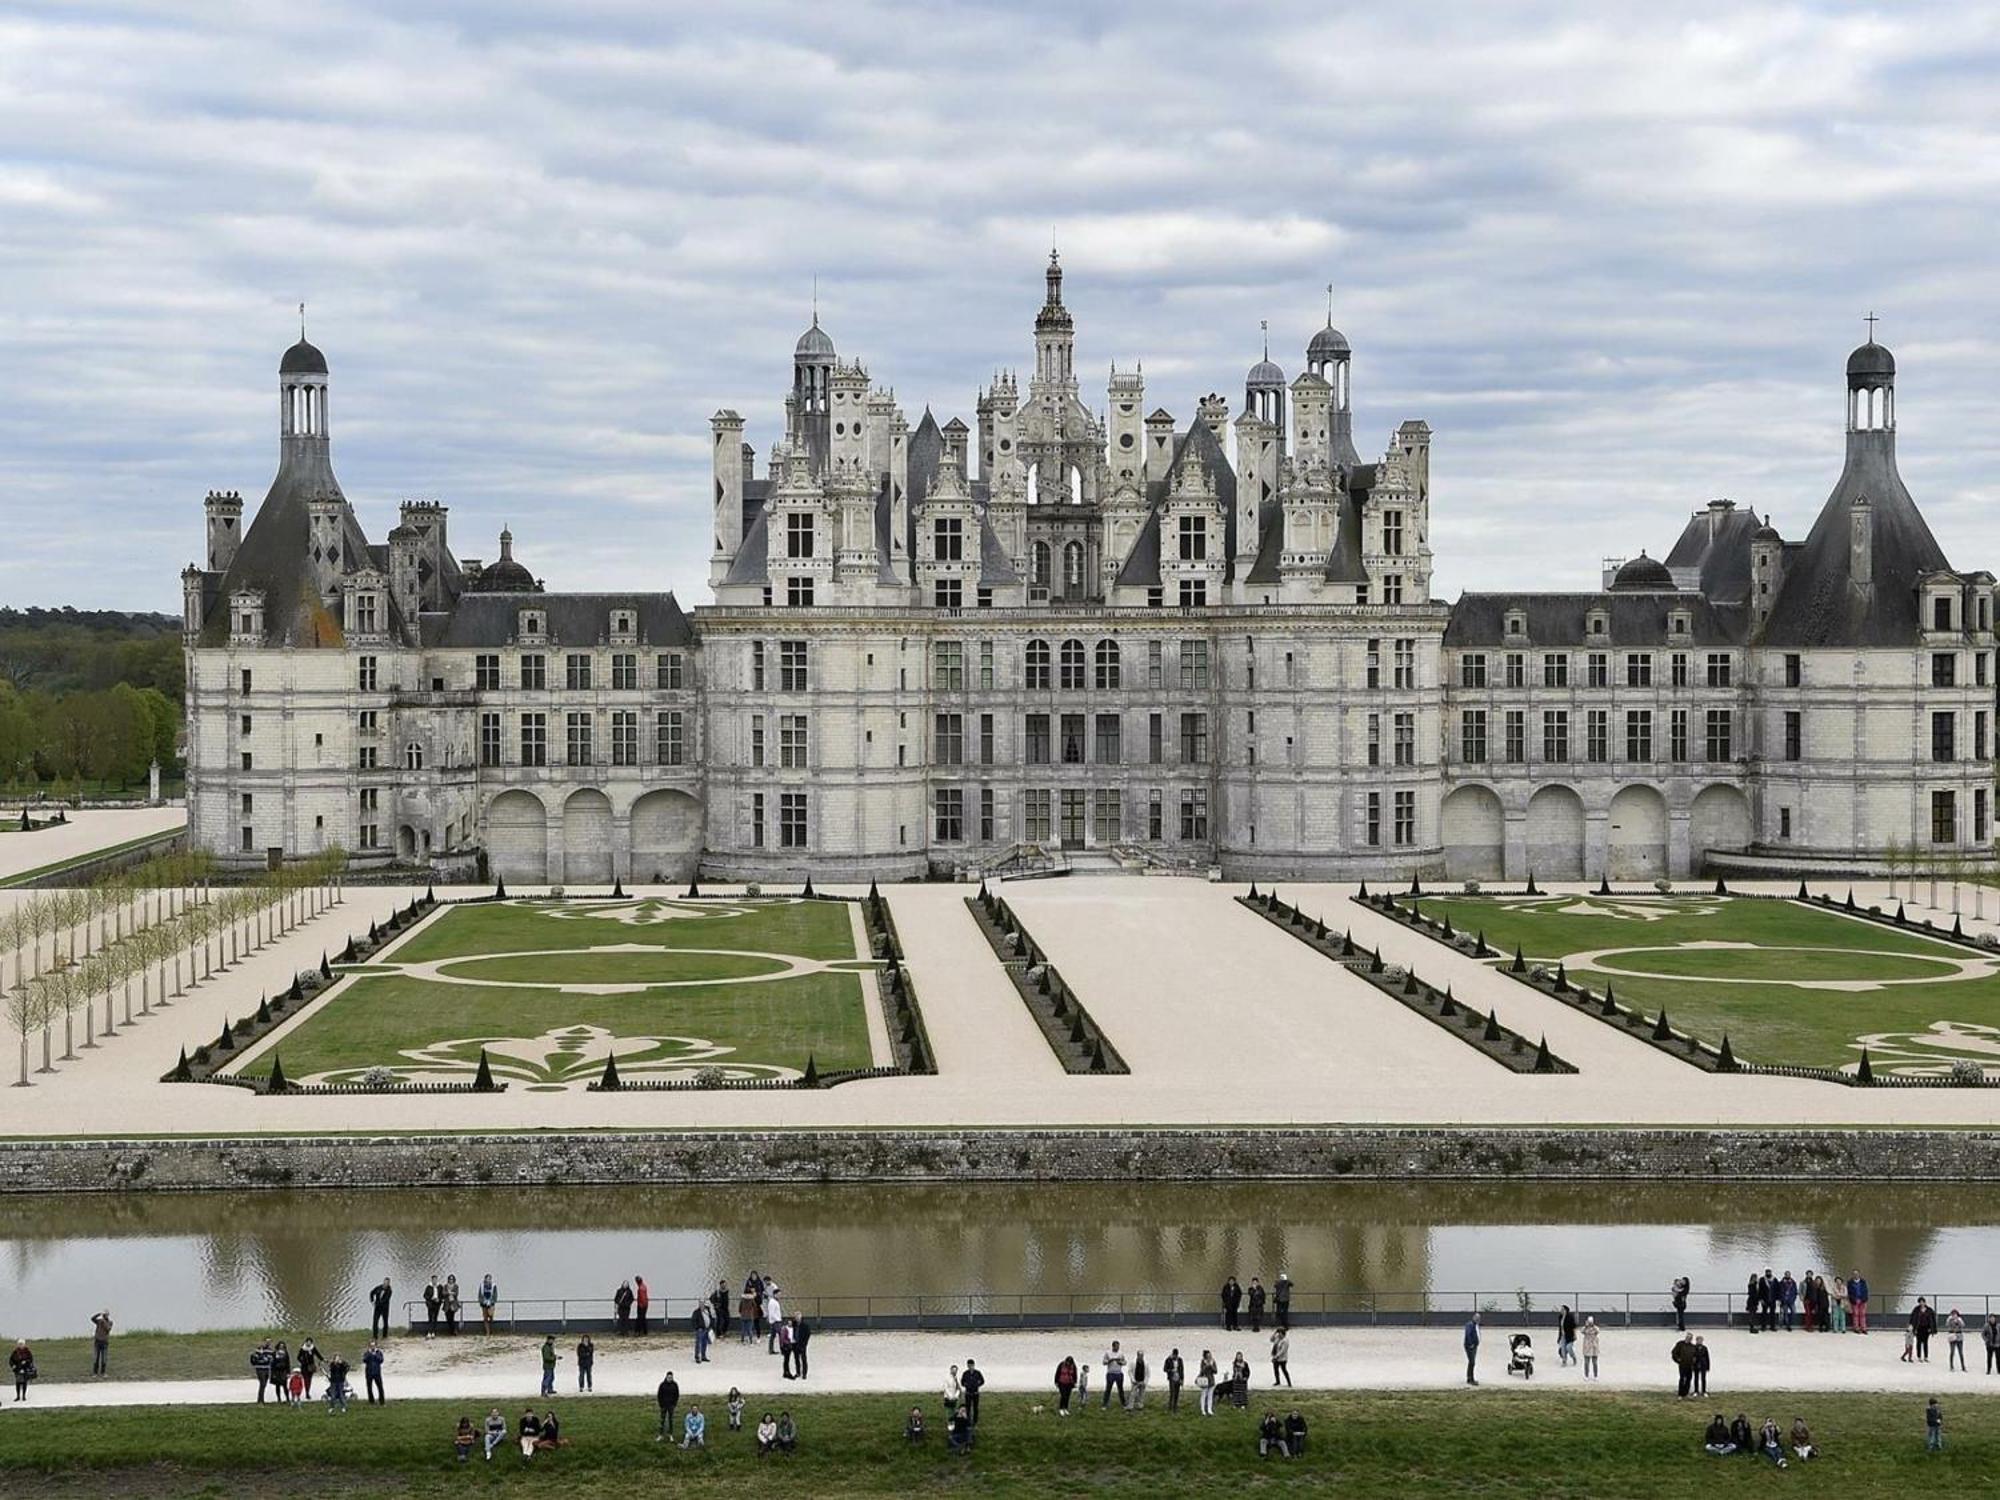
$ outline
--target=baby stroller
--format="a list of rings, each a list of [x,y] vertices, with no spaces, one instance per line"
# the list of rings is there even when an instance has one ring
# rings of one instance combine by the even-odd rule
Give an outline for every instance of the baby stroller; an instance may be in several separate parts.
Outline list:
[[[1519,1375],[1525,1379],[1531,1379],[1534,1373],[1535,1357],[1531,1335],[1524,1333],[1517,1333],[1511,1336],[1508,1343],[1509,1355],[1505,1373],[1509,1375]]]

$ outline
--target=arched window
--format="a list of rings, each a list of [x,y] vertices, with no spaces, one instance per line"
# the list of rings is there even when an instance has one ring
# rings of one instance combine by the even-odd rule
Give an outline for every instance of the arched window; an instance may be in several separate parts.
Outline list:
[[[1026,478],[1026,503],[1031,506],[1040,504],[1039,477],[1039,465],[1034,465],[1029,467]]]
[[[1027,689],[1049,690],[1051,684],[1051,656],[1049,644],[1046,640],[1034,639],[1027,642],[1025,679]]]
[[[1051,586],[1052,566],[1051,551],[1048,543],[1044,541],[1036,541],[1033,547],[1033,582],[1036,587],[1047,589]]]
[[[423,770],[423,751],[421,745],[416,742],[410,742],[406,748],[406,770]]]
[[[1097,643],[1095,649],[1095,686],[1097,690],[1118,690],[1121,685],[1121,663],[1119,647],[1115,640],[1105,639]]]
[[[1073,596],[1081,594],[1083,587],[1084,563],[1084,550],[1080,541],[1071,541],[1064,547],[1063,562],[1065,594]]]
[[[1080,469],[1072,465],[1068,471],[1068,500],[1072,503],[1082,503],[1082,479]]]
[[[1063,641],[1060,650],[1060,684],[1062,689],[1068,691],[1081,691],[1085,685],[1086,652],[1083,643],[1075,638]]]

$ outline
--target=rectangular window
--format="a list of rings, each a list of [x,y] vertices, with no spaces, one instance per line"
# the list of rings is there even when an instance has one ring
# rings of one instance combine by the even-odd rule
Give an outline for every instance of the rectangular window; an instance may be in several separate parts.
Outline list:
[[[593,742],[594,720],[589,712],[573,712],[566,715],[566,764],[573,766],[587,766],[594,763],[594,749]]]
[[[1505,685],[1509,688],[1520,688],[1525,686],[1526,676],[1525,653],[1511,652],[1506,655],[1505,668]]]
[[[1376,766],[1381,764],[1382,745],[1381,724],[1381,715],[1370,713],[1367,718],[1367,765]]]
[[[1203,640],[1181,640],[1180,645],[1180,686],[1184,689],[1206,689],[1209,685],[1208,643]]]
[[[1989,671],[1989,659],[1988,654],[1982,651],[1973,653],[1975,673],[1975,685],[1983,687],[1988,685]]]
[[[592,685],[592,660],[588,654],[572,653],[566,656],[566,688],[571,691],[589,690]]]
[[[1949,597],[1941,595],[1933,599],[1933,629],[1940,631],[1950,630],[1952,617],[1951,601]]]
[[[1395,713],[1393,717],[1394,753],[1396,766],[1410,766],[1415,764],[1415,716],[1411,713]]]
[[[490,712],[480,714],[479,729],[479,764],[483,767],[496,767],[502,765],[502,737],[501,714]]]
[[[1207,538],[1206,519],[1200,516],[1183,514],[1178,521],[1179,558],[1183,561],[1205,561],[1207,556]]]
[[[1558,763],[1568,762],[1569,756],[1569,720],[1567,711],[1552,710],[1543,712],[1543,761]]]
[[[1788,806],[1779,808],[1779,838],[1788,841],[1792,836],[1792,809]]]
[[[1689,657],[1687,653],[1677,652],[1670,656],[1671,687],[1684,688],[1689,685]]]
[[[1111,765],[1119,764],[1122,759],[1122,719],[1117,713],[1101,713],[1095,716],[1093,739],[1093,758],[1097,763]]]
[[[802,770],[809,768],[809,738],[807,717],[802,714],[781,714],[778,721],[780,744],[780,768]]]
[[[1784,657],[1784,686],[1795,688],[1802,685],[1802,656],[1798,653],[1787,653]]]
[[[798,849],[807,847],[807,794],[800,792],[779,793],[779,814],[780,848]]]
[[[956,843],[964,841],[964,792],[960,787],[937,788],[934,795],[935,816],[934,825],[936,841],[940,843]]]
[[[1378,689],[1381,685],[1381,643],[1379,639],[1371,639],[1366,642],[1365,661],[1365,686],[1370,689]]]
[[[1386,555],[1394,557],[1403,555],[1403,512],[1398,509],[1389,509],[1384,511],[1382,520],[1383,550]]]
[[[681,652],[659,653],[656,657],[656,688],[660,690],[679,691],[685,687],[684,658]]]
[[[753,793],[751,799],[751,844],[753,848],[764,848],[766,840],[766,818],[765,795],[761,793]]]
[[[360,806],[363,813],[373,815],[379,811],[379,788],[363,788],[360,793]]]
[[[1783,716],[1783,759],[1787,761],[1799,761],[1802,757],[1802,713],[1798,711],[1786,711]]]
[[[981,713],[979,720],[979,760],[982,765],[992,765],[995,761],[995,716],[991,713]]]
[[[1931,754],[1934,762],[1949,762],[1955,760],[1955,712],[1934,712],[1931,716]]]
[[[794,576],[787,579],[787,606],[796,608],[811,607],[815,602],[815,580],[810,576]]]
[[[374,769],[376,764],[374,747],[367,747],[362,750],[361,764],[363,769]],[[240,768],[244,771],[251,771],[253,764],[253,754],[249,751],[242,751],[240,758]]]
[[[1083,764],[1085,757],[1085,715],[1078,713],[1065,713],[1060,716],[1059,724],[1061,760],[1063,764]]]
[[[1526,744],[1526,713],[1520,710],[1510,710],[1505,713],[1504,726],[1504,750],[1506,762],[1514,764],[1524,763],[1527,759]]]
[[[613,653],[611,689],[615,691],[632,691],[638,688],[637,657],[635,653]]]
[[[1956,685],[1956,670],[1957,658],[1956,653],[1942,652],[1933,654],[1931,660],[1932,674],[1932,686],[1937,687],[1952,687]]]
[[[638,715],[635,711],[622,710],[611,713],[612,744],[612,765],[617,766],[635,766],[639,764],[638,740]]]
[[[1653,758],[1653,724],[1651,710],[1634,710],[1626,713],[1626,759],[1635,762],[1650,762]]]
[[[1399,605],[1403,603],[1403,575],[1391,573],[1383,577],[1383,605]]]
[[[1706,711],[1705,730],[1705,759],[1710,763],[1725,762],[1733,758],[1733,717],[1730,709],[1710,709]]]
[[[1401,691],[1415,688],[1415,641],[1408,639],[1397,639],[1393,647],[1394,686]]]
[[[1416,843],[1416,818],[1415,805],[1416,797],[1414,791],[1396,791],[1394,795],[1394,814],[1393,841],[1398,846],[1406,846]]]
[[[988,690],[995,688],[995,675],[994,642],[990,640],[982,640],[979,644],[980,657],[979,672],[979,684],[981,689]]]
[[[963,608],[963,580],[956,577],[934,579],[933,586],[933,604],[937,609],[957,610]]]
[[[1604,763],[1609,759],[1608,746],[1608,713],[1604,710],[1588,710],[1586,716],[1586,759],[1592,763]]]
[[[786,692],[805,692],[809,690],[808,643],[802,640],[788,640],[779,642],[780,678],[780,690]]]
[[[1587,654],[1587,686],[1593,688],[1601,688],[1609,685],[1608,667],[1608,653],[1593,652]]]
[[[1626,660],[1626,686],[1631,687],[1650,687],[1652,683],[1652,657],[1650,653],[1628,653]]]
[[[1046,691],[1052,687],[1052,658],[1048,641],[1036,639],[1027,643],[1024,655],[1024,680],[1026,688],[1031,691]]]
[[[761,714],[752,714],[750,722],[750,762],[753,768],[762,768],[766,763],[766,734],[765,717]]]
[[[961,766],[964,761],[964,715],[957,713],[938,713],[934,719],[934,740],[933,763],[942,766]]]
[[[546,657],[540,654],[524,654],[520,659],[520,687],[524,690],[546,690]]]
[[[963,522],[960,518],[940,517],[933,521],[933,557],[938,562],[959,562],[963,560]]]
[[[239,688],[240,692],[247,694],[252,693],[253,674],[251,669],[243,669],[240,671]]]
[[[938,691],[957,692],[964,689],[964,656],[963,643],[959,641],[936,641],[933,646],[933,688]]]
[[[1726,688],[1731,686],[1732,658],[1728,653],[1710,653],[1706,660],[1706,677],[1707,685],[1712,688]]]
[[[1164,762],[1163,733],[1163,715],[1156,712],[1148,715],[1148,762],[1152,764],[1160,764]]]
[[[656,713],[656,761],[660,766],[675,767],[684,765],[686,760],[684,722],[682,710],[667,710]]]
[[[1482,710],[1467,710],[1461,714],[1461,761],[1468,763],[1484,763],[1487,758],[1487,713]]]
[[[1092,829],[1094,841],[1101,846],[1118,843],[1122,836],[1122,797],[1118,790],[1101,788],[1094,791],[1092,797]]]
[[[1545,687],[1567,687],[1569,682],[1569,656],[1565,653],[1550,653],[1543,656],[1543,679]]]
[[[1977,711],[1974,716],[1974,743],[1972,756],[1974,760],[1983,761],[1987,759],[1987,739],[1988,715],[1986,711]]]
[[[1988,838],[1989,798],[1988,790],[1982,787],[1974,789],[1973,815],[1974,819],[1973,842],[1983,847]]]
[[[525,713],[520,716],[521,765],[525,767],[542,767],[547,765],[547,719],[544,713]]]
[[[376,691],[378,680],[377,658],[371,655],[357,657],[357,685],[359,691],[368,692]]]
[[[1932,810],[1931,841],[1936,844],[1948,844],[1954,842],[1956,837],[1956,810],[1955,793],[1949,789],[1932,792],[1931,804]]]
[[[364,736],[373,736],[379,732],[379,719],[378,710],[366,709],[359,712],[357,719],[357,733]]]
[[[1202,842],[1208,840],[1208,794],[1206,788],[1184,788],[1180,795],[1180,836],[1183,841]]]
[[[1094,686],[1099,691],[1115,691],[1120,689],[1122,681],[1122,665],[1119,647],[1115,641],[1107,639],[1097,642],[1094,654]]]
[[[994,790],[989,787],[981,787],[979,798],[979,825],[978,836],[981,842],[990,843],[994,841],[996,836],[996,799]]]
[[[1687,709],[1677,708],[1670,711],[1670,732],[1669,759],[1675,763],[1686,763],[1689,759],[1689,714]]]
[[[766,684],[766,646],[761,639],[751,643],[752,664],[751,685],[753,691],[764,691]]]
[[[1023,801],[1024,841],[1037,844],[1047,843],[1050,839],[1052,793],[1045,789],[1032,789],[1025,792]]]
[[[500,656],[496,653],[477,655],[475,659],[475,689],[483,691],[498,691],[501,685]]]
[[[1460,681],[1463,688],[1484,688],[1487,684],[1487,663],[1484,653],[1468,653],[1460,658]]]
[[[1085,686],[1085,660],[1084,647],[1080,641],[1068,640],[1063,643],[1060,654],[1060,670],[1059,681],[1062,691],[1082,691]]]
[[[1153,689],[1160,689],[1163,685],[1163,642],[1156,639],[1148,642],[1148,670],[1147,685]]]
[[[1164,840],[1164,801],[1162,789],[1154,788],[1148,791],[1147,810],[1147,839],[1156,842]]]
[[[1365,808],[1364,841],[1368,847],[1379,847],[1382,842],[1382,793],[1370,791],[1366,795]]]
[[[786,557],[796,559],[811,559],[814,555],[815,533],[815,519],[811,514],[794,512],[786,515]]]
[[[1045,765],[1051,763],[1051,717],[1045,713],[1026,715],[1024,730],[1024,763],[1031,765]]]
[[[1206,763],[1208,756],[1208,723],[1206,713],[1183,713],[1180,717],[1180,759],[1184,765],[1200,765]]]

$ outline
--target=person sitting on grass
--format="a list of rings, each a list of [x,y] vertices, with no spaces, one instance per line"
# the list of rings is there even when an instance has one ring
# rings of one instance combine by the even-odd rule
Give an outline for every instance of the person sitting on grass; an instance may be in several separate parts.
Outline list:
[[[1730,1440],[1735,1451],[1744,1455],[1753,1455],[1755,1451],[1755,1437],[1745,1414],[1739,1412],[1730,1425]]]
[[[1789,1466],[1780,1437],[1779,1430],[1775,1420],[1767,1417],[1762,1424],[1759,1433],[1758,1450],[1761,1455],[1772,1460],[1776,1467],[1783,1468]]]
[[[565,1441],[561,1436],[560,1424],[554,1410],[550,1410],[542,1416],[540,1434],[536,1445],[539,1450],[551,1450],[559,1448]]]
[[[772,1414],[767,1410],[760,1419],[755,1434],[759,1457],[768,1456],[775,1444],[777,1433],[777,1424]]]
[[[1802,1416],[1795,1416],[1790,1429],[1790,1439],[1794,1457],[1801,1461],[1808,1461],[1817,1456],[1817,1449],[1809,1429]]]
[[[953,1453],[967,1454],[973,1445],[974,1430],[967,1408],[960,1406],[954,1410],[951,1416],[947,1434],[948,1450]]]
[[[457,1461],[462,1463],[468,1461],[476,1439],[476,1435],[469,1415],[462,1415],[454,1432],[453,1444]]]
[[[496,1407],[491,1407],[483,1423],[484,1460],[490,1462],[493,1452],[507,1440],[507,1423]]]
[[[779,1412],[775,1441],[779,1450],[787,1454],[795,1452],[798,1439],[797,1429],[789,1410]]]
[[[532,1458],[541,1434],[541,1419],[531,1408],[524,1410],[517,1427],[517,1435],[522,1459],[526,1461]]]
[[[1731,1436],[1731,1428],[1722,1413],[1716,1412],[1708,1426],[1704,1438],[1704,1451],[1713,1456],[1729,1456],[1737,1451]]]
[[[905,1436],[910,1443],[920,1445],[924,1442],[926,1434],[924,1415],[920,1406],[913,1405],[906,1416]]]
[[[727,1422],[728,1430],[734,1432],[741,1431],[743,1412],[745,1408],[745,1401],[739,1389],[732,1386],[728,1394],[726,1404]]]
[[[1306,1421],[1299,1410],[1293,1409],[1287,1418],[1285,1424],[1285,1433],[1288,1452],[1292,1458],[1301,1458],[1304,1454],[1306,1445],[1307,1429]]]
[[[706,1418],[699,1405],[692,1405],[683,1420],[683,1440],[681,1446],[685,1451],[698,1447],[705,1449]]]
[[[1274,1412],[1266,1411],[1260,1422],[1257,1448],[1260,1458],[1269,1458],[1274,1452],[1285,1457],[1285,1447],[1281,1421]]]

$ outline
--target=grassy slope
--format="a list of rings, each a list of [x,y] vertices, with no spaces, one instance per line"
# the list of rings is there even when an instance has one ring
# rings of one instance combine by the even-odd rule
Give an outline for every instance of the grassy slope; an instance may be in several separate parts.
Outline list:
[[[1850,1044],[1861,1034],[1883,1031],[1922,1031],[1938,1019],[2000,1025],[2000,980],[1973,980],[1859,992],[1699,983],[1572,967],[1571,972],[1598,989],[1608,978],[1620,1001],[1652,1012],[1665,1005],[1676,1029],[1691,1030],[1712,1042],[1727,1032],[1739,1059],[1766,1063],[1837,1066],[1857,1060]],[[1422,910],[1468,932],[1484,931],[1488,942],[1510,955],[1517,945],[1529,959],[1547,961],[1601,949],[1662,946],[1701,941],[1754,942],[1774,948],[1858,948],[1880,953],[1959,958],[1967,952],[1914,934],[1778,901],[1721,898],[1721,912],[1642,921],[1509,907],[1505,898],[1425,898]],[[1743,955],[1738,973],[1752,977],[1824,973],[1828,963],[1793,954]],[[1902,966],[1859,957],[1834,964],[1854,978],[1885,977]],[[1695,913],[1714,907],[1718,898],[1685,898]],[[1663,958],[1658,955],[1636,955],[1619,963],[1643,964]],[[1715,959],[1688,959],[1699,967]]]
[[[412,1402],[330,1418],[317,1409],[141,1408],[4,1413],[0,1474],[54,1476],[50,1492],[280,1495],[386,1492],[424,1496],[500,1487],[543,1495],[765,1494],[1208,1495],[1260,1490],[1386,1500],[1424,1495],[1660,1500],[1737,1494],[1864,1497],[1982,1492],[2000,1455],[2000,1407],[1959,1397],[1947,1403],[1951,1448],[1938,1458],[1924,1453],[1920,1401],[1880,1396],[1729,1396],[1714,1404],[1781,1421],[1803,1410],[1828,1456],[1780,1476],[1759,1462],[1703,1456],[1698,1439],[1709,1410],[1659,1396],[1488,1389],[1479,1393],[1362,1393],[1298,1398],[1312,1428],[1311,1452],[1297,1464],[1256,1458],[1253,1425],[1264,1403],[1204,1421],[1191,1412],[1089,1413],[1066,1422],[1032,1408],[1046,1398],[995,1394],[985,1400],[978,1452],[967,1460],[946,1456],[937,1427],[917,1450],[901,1438],[902,1414],[915,1398],[936,1424],[936,1396],[810,1397],[790,1403],[803,1437],[797,1456],[760,1462],[748,1434],[727,1434],[719,1409],[710,1413],[710,1452],[688,1456],[652,1443],[653,1404],[642,1399],[556,1399],[573,1446],[524,1467],[512,1450],[461,1469],[450,1456],[449,1436],[459,1414],[484,1415],[480,1402]],[[512,1424],[522,1409],[518,1398],[500,1407]]]

